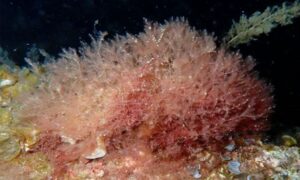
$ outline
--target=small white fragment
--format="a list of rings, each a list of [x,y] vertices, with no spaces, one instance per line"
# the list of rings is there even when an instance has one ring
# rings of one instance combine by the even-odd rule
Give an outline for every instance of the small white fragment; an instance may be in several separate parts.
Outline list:
[[[196,179],[200,179],[202,175],[201,174],[199,170],[197,168],[193,173],[193,177]]]
[[[27,152],[31,149],[29,147],[28,144],[25,144],[24,147],[24,151]]]
[[[104,172],[105,171],[101,170],[97,173],[96,172],[96,177],[103,177],[104,176]]]
[[[200,164],[194,168],[192,169],[194,169],[192,174],[194,179],[200,179],[202,177],[201,173],[200,169],[201,171],[201,165]]]
[[[67,143],[73,145],[77,142],[72,138],[68,137],[64,135],[59,136],[61,137],[62,142]]]
[[[0,80],[0,88],[12,85],[16,82],[13,80],[7,79],[4,79]]]
[[[90,160],[104,157],[106,154],[106,150],[100,148],[96,148],[90,155],[85,156],[86,159],[90,159]]]
[[[251,180],[252,178],[251,174],[250,176],[249,174],[246,179],[247,180]]]
[[[226,150],[231,152],[232,151],[235,149],[235,144],[230,144],[225,147]]]
[[[8,132],[0,132],[0,142],[4,141],[8,139],[9,139],[10,136]]]

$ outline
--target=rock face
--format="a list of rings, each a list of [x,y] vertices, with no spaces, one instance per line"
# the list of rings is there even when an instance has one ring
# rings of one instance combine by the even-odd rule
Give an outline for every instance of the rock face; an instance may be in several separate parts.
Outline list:
[[[53,136],[68,137],[73,143],[66,143],[62,142],[53,149],[55,156],[48,156],[56,164],[64,164],[68,162],[75,161],[93,152],[98,148],[97,139],[102,138],[106,155],[100,158],[109,158],[111,152],[115,158],[119,152],[125,151],[130,154],[131,147],[145,149],[152,155],[147,157],[155,157],[162,160],[170,160],[186,158],[196,151],[206,148],[215,147],[222,144],[237,134],[243,137],[252,133],[264,131],[267,126],[267,118],[272,108],[271,88],[258,78],[253,70],[254,62],[251,58],[243,59],[240,54],[227,52],[222,48],[217,48],[212,37],[204,33],[199,33],[193,29],[184,21],[179,20],[168,22],[164,25],[154,24],[146,24],[144,33],[134,36],[118,37],[114,40],[107,42],[100,38],[92,42],[91,46],[84,45],[79,53],[72,49],[65,51],[59,59],[45,65],[46,73],[39,87],[33,94],[22,97],[18,100],[23,105],[19,114],[20,118],[30,120],[43,132]]]

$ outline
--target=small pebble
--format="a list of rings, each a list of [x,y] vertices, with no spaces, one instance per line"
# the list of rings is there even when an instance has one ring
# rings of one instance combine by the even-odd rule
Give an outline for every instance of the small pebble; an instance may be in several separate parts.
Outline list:
[[[233,174],[237,175],[241,174],[240,169],[240,162],[234,160],[229,162],[228,163],[228,170]]]
[[[196,179],[200,179],[201,178],[201,174],[199,170],[197,169],[196,169],[193,174],[193,177]]]
[[[235,144],[230,144],[228,145],[224,148],[228,151],[233,151],[235,148]]]

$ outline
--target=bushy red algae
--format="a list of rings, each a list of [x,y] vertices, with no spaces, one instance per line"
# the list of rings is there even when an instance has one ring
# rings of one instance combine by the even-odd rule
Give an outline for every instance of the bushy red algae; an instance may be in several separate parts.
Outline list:
[[[74,50],[67,51],[56,61],[45,65],[47,73],[38,89],[30,95],[19,99],[23,106],[19,114],[20,118],[30,120],[43,132],[50,132],[54,137],[59,136],[69,140],[56,147],[57,151],[65,151],[63,160],[53,160],[53,162],[67,163],[79,159],[92,152],[97,145],[97,138],[102,138],[108,153],[102,160],[120,159],[124,154],[130,158],[130,153],[137,153],[132,147],[141,147],[149,150],[148,161],[138,159],[134,161],[157,163],[168,159],[169,161],[182,159],[186,160],[195,152],[222,144],[234,135],[238,134],[242,137],[250,133],[265,131],[267,126],[267,119],[272,107],[271,88],[258,78],[253,70],[254,62],[251,58],[243,59],[238,53],[230,53],[222,48],[216,48],[213,37],[190,28],[186,22],[178,20],[169,22],[163,25],[155,24],[146,24],[144,33],[134,36],[118,37],[112,41],[106,42],[100,39],[93,41],[91,46],[84,46],[79,54]],[[61,156],[48,156],[53,159]],[[128,169],[129,174],[135,174]]]

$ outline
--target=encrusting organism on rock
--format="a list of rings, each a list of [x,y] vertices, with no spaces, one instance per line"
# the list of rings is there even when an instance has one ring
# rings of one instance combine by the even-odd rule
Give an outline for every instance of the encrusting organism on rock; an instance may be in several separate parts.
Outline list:
[[[213,37],[204,33],[199,33],[188,25],[185,20],[175,20],[164,24],[146,23],[145,32],[135,36],[129,35],[104,42],[103,37],[92,41],[91,46],[84,45],[78,52],[73,49],[67,50],[55,61],[45,64],[45,73],[37,90],[18,98],[18,102],[22,105],[17,115],[21,119],[31,122],[40,130],[40,139],[33,151],[41,151],[45,153],[59,173],[68,169],[68,163],[93,159],[103,162],[105,173],[110,175],[122,172],[113,169],[108,161],[119,160],[128,157],[133,157],[132,163],[126,161],[123,172],[140,175],[148,168],[154,167],[160,168],[153,163],[165,163],[169,161],[178,160],[185,163],[194,153],[204,149],[217,150],[235,137],[245,137],[252,134],[265,131],[268,126],[267,120],[272,108],[271,87],[257,77],[253,69],[255,64],[252,58],[242,58],[241,54],[228,52],[223,48],[217,48]],[[137,164],[142,166],[152,164],[152,166],[136,168]],[[137,157],[136,153],[144,156]]]

